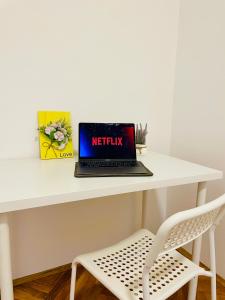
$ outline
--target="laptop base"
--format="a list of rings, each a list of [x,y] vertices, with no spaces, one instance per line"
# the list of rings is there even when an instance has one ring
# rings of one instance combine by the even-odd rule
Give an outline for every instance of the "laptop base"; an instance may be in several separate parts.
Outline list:
[[[80,163],[76,161],[74,176],[77,177],[129,177],[134,176],[132,177],[143,176],[152,176],[153,174],[150,170],[145,167],[142,162],[138,161],[137,162],[136,166],[128,167],[100,167],[96,168],[90,167],[82,167]]]

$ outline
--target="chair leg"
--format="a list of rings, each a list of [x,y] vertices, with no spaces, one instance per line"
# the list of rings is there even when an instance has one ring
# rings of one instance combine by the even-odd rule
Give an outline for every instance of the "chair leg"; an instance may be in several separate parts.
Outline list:
[[[196,298],[197,291],[198,281],[198,276],[196,276],[196,277],[192,279],[192,280],[189,284],[188,299],[189,300],[195,300]]]
[[[207,186],[207,182],[201,182],[198,184],[197,199],[197,206],[203,205],[206,201]],[[193,256],[192,260],[195,264],[199,265],[200,260],[201,250],[202,236],[200,236],[194,241],[193,246]],[[188,298],[188,300],[195,300],[196,298],[198,282],[198,276],[197,276],[193,279],[192,279],[189,285]]]
[[[217,299],[216,284],[216,278],[214,275],[211,279],[211,300],[216,300]]]
[[[215,234],[214,236],[215,230],[215,226],[212,226],[212,227],[209,232],[210,251],[210,263],[212,275],[211,282],[211,298],[212,300],[216,300],[217,297],[216,292],[216,262],[215,245]]]
[[[76,277],[77,266],[77,262],[74,261],[72,264],[71,282],[70,291],[70,300],[74,300],[75,295],[75,291]]]
[[[196,264],[199,265],[200,259],[201,250],[202,236],[201,236],[197,238],[193,246],[193,257],[192,261]],[[198,276],[196,276],[190,281],[189,286],[188,296],[188,300],[195,300],[196,298],[198,283]]]

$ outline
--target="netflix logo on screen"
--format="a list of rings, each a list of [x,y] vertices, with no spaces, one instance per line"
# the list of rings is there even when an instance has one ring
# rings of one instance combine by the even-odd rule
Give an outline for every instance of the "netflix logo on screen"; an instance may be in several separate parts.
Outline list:
[[[106,146],[104,145],[111,146],[123,146],[123,137],[109,137],[105,136],[103,137],[92,137],[92,146]]]
[[[135,140],[134,124],[126,123],[79,123],[79,152],[80,158],[85,159],[93,159],[91,158],[100,159],[132,159],[136,157]]]

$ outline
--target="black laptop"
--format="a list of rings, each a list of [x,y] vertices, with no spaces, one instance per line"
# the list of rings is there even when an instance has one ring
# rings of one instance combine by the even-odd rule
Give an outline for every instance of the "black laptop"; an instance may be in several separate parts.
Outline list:
[[[136,160],[135,134],[135,126],[131,123],[79,123],[79,160],[75,166],[75,177],[96,177],[119,176],[151,176],[154,174],[144,166],[142,162]]]

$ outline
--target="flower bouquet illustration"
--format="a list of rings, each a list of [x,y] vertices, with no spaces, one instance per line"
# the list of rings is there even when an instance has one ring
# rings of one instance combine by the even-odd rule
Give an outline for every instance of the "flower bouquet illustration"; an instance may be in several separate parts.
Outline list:
[[[72,128],[69,121],[65,118],[53,119],[52,121],[48,121],[46,125],[40,125],[38,129],[40,133],[40,140],[41,158],[44,159],[54,158],[58,158],[73,157],[73,150],[71,149],[72,143]]]

